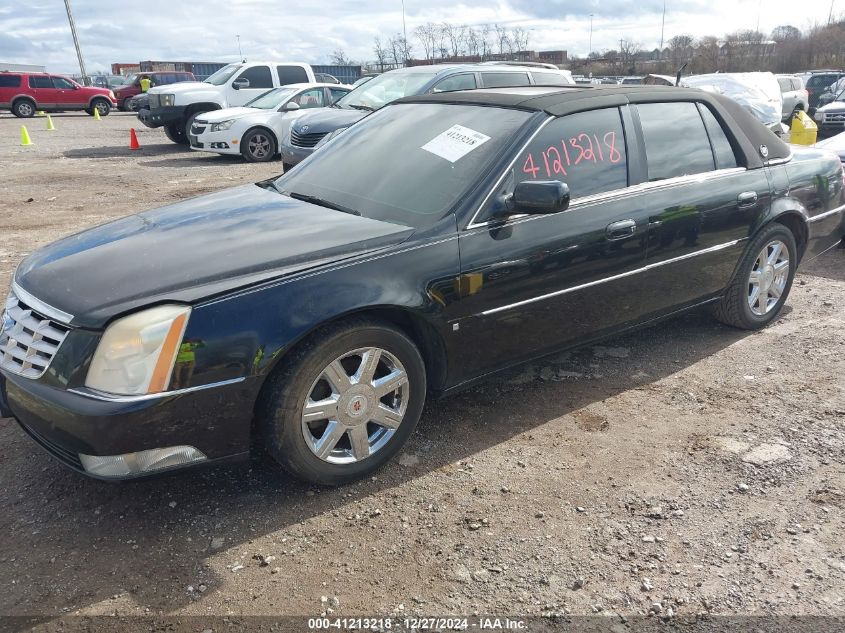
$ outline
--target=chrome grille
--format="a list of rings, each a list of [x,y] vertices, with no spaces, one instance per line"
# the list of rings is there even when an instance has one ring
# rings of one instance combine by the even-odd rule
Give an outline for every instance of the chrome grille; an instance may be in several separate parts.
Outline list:
[[[825,113],[824,118],[824,123],[845,123],[845,112],[840,113]]]
[[[2,318],[2,329],[0,329],[0,368],[25,377],[35,379],[41,377],[48,368],[55,354],[67,335],[69,328],[53,320],[46,318],[35,312],[13,293],[8,296]]]
[[[298,147],[309,148],[314,148],[327,133],[315,133],[307,134],[297,133],[296,131],[292,131],[291,136],[291,144]]]

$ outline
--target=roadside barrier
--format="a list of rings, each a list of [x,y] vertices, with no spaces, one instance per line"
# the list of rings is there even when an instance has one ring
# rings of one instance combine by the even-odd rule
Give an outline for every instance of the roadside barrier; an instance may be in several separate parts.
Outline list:
[[[33,145],[28,132],[26,126],[21,126],[20,143],[21,146],[28,146]]]
[[[56,129],[50,115],[47,115],[47,128],[45,128],[49,131],[53,131]]]
[[[135,128],[130,128],[130,144],[129,146],[130,150],[140,150],[140,145],[138,141],[136,133]]]

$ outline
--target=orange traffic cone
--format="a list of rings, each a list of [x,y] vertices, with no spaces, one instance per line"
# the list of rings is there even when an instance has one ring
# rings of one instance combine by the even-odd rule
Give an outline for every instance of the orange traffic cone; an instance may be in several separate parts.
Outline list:
[[[129,146],[130,150],[136,150],[141,149],[137,138],[136,132],[134,128],[130,128],[130,144]]]

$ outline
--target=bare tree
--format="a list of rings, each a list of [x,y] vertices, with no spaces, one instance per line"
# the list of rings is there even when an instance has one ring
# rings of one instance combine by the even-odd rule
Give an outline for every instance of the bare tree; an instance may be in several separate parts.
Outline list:
[[[452,57],[457,57],[461,54],[468,28],[464,25],[458,26],[447,23],[442,23],[441,30],[449,47],[449,52]]]
[[[425,54],[425,59],[431,61],[434,57],[436,42],[435,30],[437,26],[430,22],[419,26],[414,31],[415,36],[422,46]]]
[[[338,65],[345,66],[352,65],[352,60],[346,56],[345,52],[340,48],[338,48],[331,54],[330,59],[330,63],[333,65]]]
[[[382,73],[384,70],[384,65],[387,63],[389,54],[388,50],[383,46],[380,37],[376,36],[374,39],[374,53],[377,62],[379,66],[379,69]]]
[[[694,38],[689,35],[676,35],[669,40],[668,47],[670,54],[670,59],[673,69],[677,69],[685,63],[690,61],[694,52]]]
[[[506,27],[495,24],[494,23],[493,28],[495,35],[495,40],[499,55],[504,55],[506,51],[511,50],[512,44],[510,36]]]
[[[621,72],[632,75],[636,73],[636,58],[641,52],[641,45],[635,41],[622,40],[620,43],[619,59]]]
[[[521,27],[516,27],[512,30],[510,38],[513,46],[513,52],[517,54],[528,50],[529,36],[529,32]]]
[[[470,27],[467,31],[465,39],[467,54],[474,57],[480,55],[481,43],[481,35],[477,29]]]
[[[484,24],[480,34],[480,53],[483,61],[489,57],[493,49],[492,48],[491,40],[493,35],[493,28],[488,24]]]

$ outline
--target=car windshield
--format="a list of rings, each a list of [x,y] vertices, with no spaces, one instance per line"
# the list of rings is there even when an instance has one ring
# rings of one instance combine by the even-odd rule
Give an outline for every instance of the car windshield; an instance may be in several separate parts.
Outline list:
[[[408,96],[419,94],[420,90],[437,74],[437,70],[430,72],[414,72],[394,71],[383,74],[360,86],[339,100],[335,105],[346,108],[357,108],[371,110],[375,110],[395,100]]]
[[[499,157],[516,131],[533,116],[530,112],[504,108],[429,103],[392,105],[347,129],[294,170],[275,181],[275,188],[283,194],[354,213],[364,217],[419,228],[432,225],[452,210],[455,205],[491,167],[491,163]]]
[[[264,109],[275,109],[281,105],[296,94],[297,90],[289,88],[278,88],[264,93],[256,98],[246,103],[245,107]]]
[[[241,64],[231,64],[222,68],[204,80],[205,83],[209,83],[215,85],[223,85],[241,68]]]
[[[122,85],[132,85],[138,80],[138,76],[137,74],[133,74],[127,77],[126,77]]]

